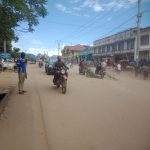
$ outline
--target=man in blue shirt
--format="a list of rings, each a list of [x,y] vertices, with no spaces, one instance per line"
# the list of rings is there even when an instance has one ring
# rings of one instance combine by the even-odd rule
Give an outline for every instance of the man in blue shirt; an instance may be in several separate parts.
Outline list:
[[[24,82],[27,77],[26,66],[27,60],[25,58],[25,53],[23,52],[22,51],[21,56],[17,61],[18,69],[18,76],[19,80],[18,84],[19,94],[24,94],[26,91],[23,90]]]

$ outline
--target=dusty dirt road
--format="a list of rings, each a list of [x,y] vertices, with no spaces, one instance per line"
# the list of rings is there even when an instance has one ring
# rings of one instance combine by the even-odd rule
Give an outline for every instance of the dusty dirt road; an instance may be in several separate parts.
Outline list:
[[[25,88],[28,89],[28,93],[22,96],[18,95],[16,90],[10,99],[8,107],[4,115],[7,117],[0,121],[0,149],[3,150],[149,150],[150,148],[150,91],[149,93],[150,86],[150,82],[128,78],[124,78],[117,81],[106,79],[103,80],[87,78],[83,76],[79,76],[77,66],[69,70],[70,74],[68,82],[68,90],[66,95],[61,94],[61,90],[55,88],[52,83],[52,76],[45,75],[44,71],[33,65],[34,66],[29,66],[29,78],[25,84]]]

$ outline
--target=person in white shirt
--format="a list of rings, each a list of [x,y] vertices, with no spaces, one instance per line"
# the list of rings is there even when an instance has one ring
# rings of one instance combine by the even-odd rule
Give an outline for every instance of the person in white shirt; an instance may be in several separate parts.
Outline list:
[[[102,64],[102,69],[106,70],[106,67],[107,65],[105,61],[103,61]]]
[[[119,62],[117,65],[117,71],[120,72],[121,72],[121,64]]]

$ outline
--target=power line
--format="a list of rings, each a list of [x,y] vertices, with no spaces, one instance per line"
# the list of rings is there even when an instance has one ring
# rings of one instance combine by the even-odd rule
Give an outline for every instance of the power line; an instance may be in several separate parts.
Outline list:
[[[74,27],[82,27],[82,25],[72,24],[68,24],[61,22],[52,21],[48,22],[48,23],[61,25]]]
[[[138,16],[136,15],[138,14],[134,15],[130,17],[126,20],[124,21],[119,25],[113,28],[108,32],[104,34],[103,34],[101,38],[103,38],[111,33],[116,30],[120,28],[129,22],[135,17]],[[142,11],[142,15],[143,14],[150,12],[150,10],[146,10]],[[91,42],[89,43],[87,44],[89,44],[93,43]]]
[[[89,26],[97,20],[97,19],[101,14],[99,14],[97,15],[93,18],[81,26],[80,30],[74,33],[76,36],[76,33],[81,33],[83,31]],[[109,13],[105,13],[107,14],[103,16],[103,15],[100,17],[102,18],[98,18],[102,20],[103,19],[108,16],[108,15],[112,13],[111,11],[107,12]],[[113,9],[117,6],[113,6],[109,9],[111,10],[112,9]],[[121,2],[121,0],[117,0],[119,1],[116,1],[116,3]],[[71,38],[72,39],[75,37]]]
[[[89,31],[84,33],[83,35],[79,36],[74,40],[78,39],[78,37],[82,37],[84,35],[88,34],[90,30],[91,31],[93,31],[93,29],[90,29]],[[100,28],[99,27],[104,25],[109,21],[107,21],[105,22],[98,27],[96,28]],[[96,32],[98,32],[97,29]],[[120,15],[120,14],[119,13],[119,15]],[[94,29],[95,29],[95,28],[94,27]]]

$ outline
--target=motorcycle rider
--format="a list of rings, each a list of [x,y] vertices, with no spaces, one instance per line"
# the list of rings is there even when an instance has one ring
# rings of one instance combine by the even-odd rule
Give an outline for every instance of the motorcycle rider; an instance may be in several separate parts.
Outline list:
[[[57,80],[59,77],[55,70],[60,70],[58,69],[64,68],[69,69],[61,59],[60,55],[59,57],[58,55],[57,60],[54,64],[54,74],[53,83],[56,84]]]
[[[98,74],[102,69],[102,64],[99,60],[98,62],[97,60],[95,73]]]
[[[86,62],[85,63],[84,59],[80,61],[79,66],[79,73],[81,73],[85,74]]]
[[[43,61],[41,57],[39,60],[39,67],[42,67],[43,65]]]

